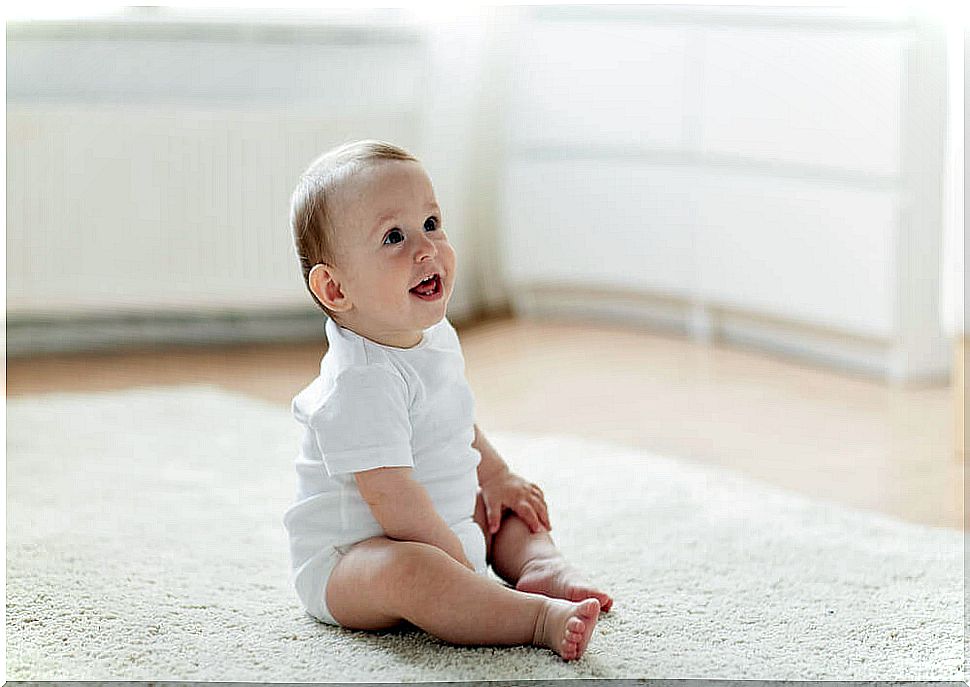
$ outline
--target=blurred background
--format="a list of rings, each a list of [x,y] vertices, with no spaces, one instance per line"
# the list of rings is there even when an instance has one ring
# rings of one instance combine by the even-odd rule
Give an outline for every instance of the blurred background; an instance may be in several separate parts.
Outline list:
[[[807,494],[929,525],[963,527],[964,189],[965,16],[913,3],[837,7],[769,4],[566,5],[289,10],[138,7],[46,16],[26,9],[6,24],[7,98],[7,396],[61,391],[90,392],[141,385],[206,383],[264,398],[282,408],[314,375],[325,347],[323,316],[305,293],[287,225],[289,196],[303,168],[322,151],[348,140],[377,137],[402,145],[422,159],[433,180],[447,230],[459,256],[459,279],[448,315],[460,332],[482,428],[598,437],[728,468]]]

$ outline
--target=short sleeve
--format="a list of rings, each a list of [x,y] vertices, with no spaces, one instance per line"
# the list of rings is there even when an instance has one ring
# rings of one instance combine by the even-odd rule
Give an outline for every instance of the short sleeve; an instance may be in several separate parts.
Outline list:
[[[413,467],[407,385],[405,380],[394,371],[374,365],[347,368],[336,377],[333,388],[324,403],[312,416],[309,423],[316,437],[329,476],[384,467]]]

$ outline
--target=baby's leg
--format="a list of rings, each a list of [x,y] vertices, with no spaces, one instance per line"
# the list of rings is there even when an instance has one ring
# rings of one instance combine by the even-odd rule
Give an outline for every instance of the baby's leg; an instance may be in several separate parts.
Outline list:
[[[496,573],[518,590],[574,601],[591,598],[597,599],[603,612],[609,612],[613,602],[611,597],[586,581],[584,576],[566,562],[547,532],[532,533],[528,525],[514,513],[508,512],[502,519],[499,530],[493,535],[488,534],[484,505],[479,494],[475,518],[485,533],[489,561]]]
[[[440,638],[456,644],[487,645],[533,644],[550,648],[568,660],[579,658],[585,650],[599,615],[599,604],[594,598],[579,603],[568,602],[508,589],[472,572],[436,547],[420,543],[396,541],[376,536],[353,547],[337,563],[328,582],[326,597],[328,609],[341,626],[356,629],[387,629],[405,620]]]

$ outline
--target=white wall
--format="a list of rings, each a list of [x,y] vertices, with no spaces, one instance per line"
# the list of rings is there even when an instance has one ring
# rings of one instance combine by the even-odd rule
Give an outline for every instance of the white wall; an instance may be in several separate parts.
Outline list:
[[[648,8],[493,8],[422,19],[391,12],[372,12],[364,22],[273,19],[251,13],[240,20],[150,19],[8,26],[8,311],[11,322],[78,315],[315,312],[302,287],[286,224],[288,195],[300,171],[319,151],[348,139],[372,137],[397,141],[423,158],[434,182],[459,259],[459,285],[449,313],[457,317],[512,301],[524,313],[543,286],[563,287],[553,297],[573,312],[571,297],[597,289],[641,297],[656,317],[698,336],[750,337],[765,326],[796,355],[810,338],[835,363],[906,374],[915,367],[946,372],[941,336],[919,337],[961,309],[938,276],[941,263],[955,275],[960,251],[941,254],[936,181],[936,40],[906,17],[854,19],[816,11],[667,6]],[[610,318],[628,318],[623,309],[593,306]],[[952,219],[946,246],[956,245],[958,219]],[[910,293],[905,278],[930,286]]]
[[[967,29],[959,24],[953,24],[947,30],[948,104],[946,177],[944,191],[944,211],[945,229],[942,267],[944,276],[941,313],[945,330],[949,336],[965,336],[966,255],[965,232],[965,126],[965,97],[970,90],[969,73],[966,68],[968,37]]]
[[[684,331],[702,339],[718,337],[877,374],[893,381],[938,380],[947,376],[951,354],[940,324],[941,196],[944,154],[945,45],[939,24],[919,16],[852,16],[833,9],[622,7],[536,8],[521,23],[511,89],[508,167],[505,175],[503,257],[518,312],[562,312],[627,319]],[[639,316],[628,304],[639,302]]]
[[[450,235],[459,253],[459,282],[450,312],[458,316],[478,309],[473,195],[476,107],[483,60],[481,23],[469,19],[462,30],[418,24],[399,12],[373,14],[367,24],[244,20],[153,19],[12,25],[8,30],[7,56],[8,74],[8,315],[21,318],[210,312],[315,311],[302,285],[287,226],[289,196],[301,171],[320,151],[356,138],[379,138],[402,144],[424,160],[436,185]]]

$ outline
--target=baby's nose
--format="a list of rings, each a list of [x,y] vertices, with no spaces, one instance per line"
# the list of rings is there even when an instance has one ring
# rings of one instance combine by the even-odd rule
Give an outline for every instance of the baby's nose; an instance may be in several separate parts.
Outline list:
[[[437,248],[434,242],[425,235],[423,235],[417,245],[416,254],[417,259],[420,260],[426,257],[434,257],[437,252]]]

